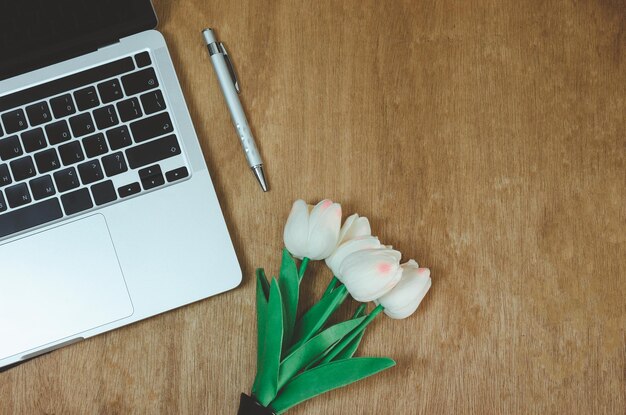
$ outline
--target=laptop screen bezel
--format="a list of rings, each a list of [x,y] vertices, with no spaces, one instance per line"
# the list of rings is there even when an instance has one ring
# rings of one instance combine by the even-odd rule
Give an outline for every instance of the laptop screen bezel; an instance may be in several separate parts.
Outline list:
[[[47,48],[25,53],[12,59],[4,58],[0,64],[0,80],[6,79],[76,57],[93,51],[118,41],[122,38],[147,30],[157,28],[158,20],[151,0],[130,0],[141,12],[137,14],[137,19],[125,22],[113,22],[106,29],[77,38]]]

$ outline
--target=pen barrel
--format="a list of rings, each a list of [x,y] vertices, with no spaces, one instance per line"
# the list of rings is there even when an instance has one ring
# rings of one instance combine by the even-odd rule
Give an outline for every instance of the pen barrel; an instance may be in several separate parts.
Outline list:
[[[250,167],[262,165],[262,161],[251,132],[249,126],[245,120],[243,124],[238,124],[233,117],[233,123],[236,129],[243,149],[247,160]]]
[[[252,167],[257,166],[262,164],[261,158],[257,148],[243,108],[234,85],[234,81],[229,73],[223,54],[212,54],[211,59],[222,91],[231,116],[231,119],[238,135],[248,163]]]

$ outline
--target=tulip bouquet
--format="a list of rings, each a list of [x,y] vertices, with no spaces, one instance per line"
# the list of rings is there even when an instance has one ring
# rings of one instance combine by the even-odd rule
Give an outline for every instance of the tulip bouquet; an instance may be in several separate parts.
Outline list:
[[[313,207],[298,199],[293,205],[284,230],[284,248],[279,277],[268,280],[262,267],[256,270],[257,288],[256,292],[258,341],[257,348],[257,372],[250,396],[242,393],[239,415],[282,414],[292,407],[310,398],[368,377],[395,365],[393,359],[376,357],[353,357],[363,337],[365,328],[381,312],[394,319],[403,319],[415,312],[431,285],[430,271],[426,268],[420,268],[414,259],[400,265],[401,253],[383,244],[372,234],[368,219],[355,214],[347,218],[341,227],[341,205],[325,199]],[[313,260],[324,260],[334,275],[318,302],[297,318],[300,288],[308,263]],[[349,296],[360,303],[349,320],[329,325],[328,320]],[[367,303],[373,301],[376,306],[367,314]]]

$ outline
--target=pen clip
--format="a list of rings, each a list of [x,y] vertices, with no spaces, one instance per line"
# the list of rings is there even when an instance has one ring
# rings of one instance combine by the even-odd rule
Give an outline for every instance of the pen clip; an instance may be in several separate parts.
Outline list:
[[[219,46],[220,51],[223,55],[229,72],[233,81],[237,93],[240,93],[240,91],[238,79],[230,58],[223,44],[220,41]]]

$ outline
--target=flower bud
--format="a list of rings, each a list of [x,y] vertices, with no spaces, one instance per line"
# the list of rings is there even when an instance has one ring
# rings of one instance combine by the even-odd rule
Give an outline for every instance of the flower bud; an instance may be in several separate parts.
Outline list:
[[[287,249],[293,256],[301,259],[306,257],[312,260],[326,259],[334,250],[337,244],[341,222],[341,206],[327,199],[318,203],[315,207],[308,205],[302,200],[296,200],[293,205],[284,230],[284,242]]]
[[[333,254],[326,259],[326,264],[332,271],[334,276],[336,276],[342,282],[342,277],[340,273],[340,267],[345,258],[349,255],[360,250],[371,249],[380,249],[382,246],[377,237],[371,236],[360,236],[362,237],[357,237],[341,244],[333,253]]]
[[[342,281],[354,299],[358,301],[365,302],[374,300],[382,296],[391,290],[398,282],[403,274],[399,264],[401,256],[400,252],[384,248],[380,249],[369,249],[361,250],[351,253],[342,261],[339,274],[342,276]]]
[[[383,306],[385,314],[394,319],[403,319],[408,317],[415,312],[431,286],[430,270],[427,268],[420,268],[415,260],[411,260],[406,263],[401,265],[402,273],[402,277],[398,284],[389,292],[376,300],[375,303]]]
[[[357,214],[353,214],[346,219],[343,225],[340,230],[338,246],[350,240],[360,237],[367,236],[371,236],[371,229],[369,221],[366,217],[361,217]]]

